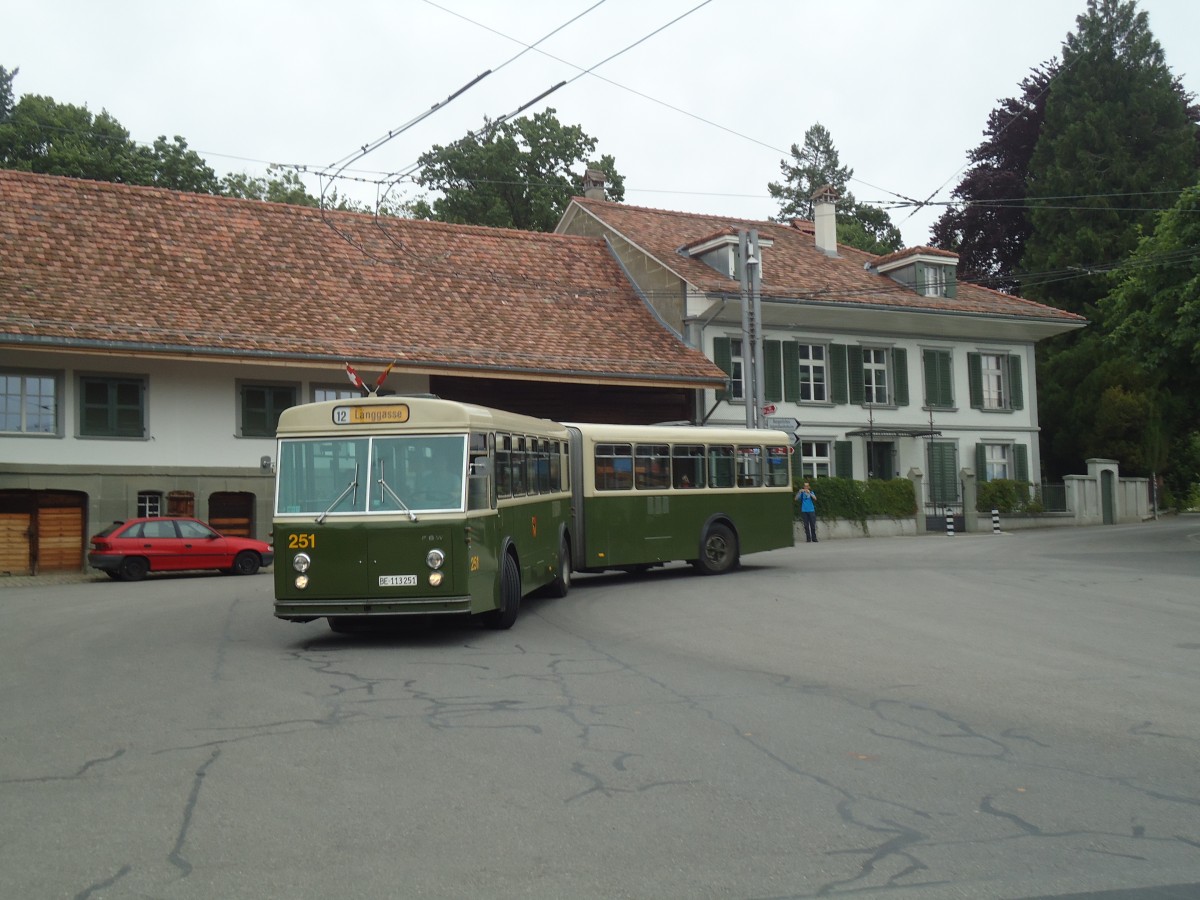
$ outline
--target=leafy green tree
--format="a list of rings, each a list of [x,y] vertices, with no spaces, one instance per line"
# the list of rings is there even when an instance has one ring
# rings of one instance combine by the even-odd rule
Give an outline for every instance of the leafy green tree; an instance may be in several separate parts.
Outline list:
[[[782,160],[780,164],[783,181],[768,183],[768,193],[780,203],[775,221],[785,222],[795,218],[812,220],[814,214],[812,196],[820,188],[829,184],[837,192],[837,241],[881,256],[903,247],[902,237],[885,210],[857,203],[847,186],[853,175],[853,170],[840,164],[840,158],[829,131],[818,122],[806,131],[803,148],[793,143],[790,149],[792,161]]]
[[[1194,181],[1200,152],[1195,124],[1189,117],[1191,97],[1181,94],[1159,44],[1150,31],[1146,13],[1137,11],[1135,0],[1088,0],[1086,13],[1077,18],[1077,31],[1066,38],[1061,69],[1054,75],[1046,105],[1044,125],[1028,169],[1031,232],[1026,242],[1023,269],[1042,276],[1025,278],[1023,294],[1073,312],[1087,313],[1102,285],[1085,274],[1118,262],[1135,248],[1139,229],[1152,230],[1155,211]]]
[[[959,253],[958,277],[1010,293],[1019,290],[1018,276],[1030,227],[1026,212],[1027,174],[1044,119],[1046,100],[1052,78],[1059,68],[1054,59],[1034,69],[1020,84],[1020,96],[1005,99],[988,115],[984,141],[968,154],[971,166],[951,194],[957,202],[944,212],[930,229],[933,246]]]
[[[414,216],[447,222],[540,231],[553,231],[572,197],[582,193],[583,168],[600,168],[606,175],[606,199],[618,202],[624,199],[624,180],[616,170],[613,158],[607,155],[588,162],[598,143],[578,126],[563,126],[551,108],[535,115],[486,125],[481,131],[470,133],[448,146],[436,145],[420,157],[417,184],[440,193],[431,203],[422,198],[410,205]]]
[[[84,107],[56,103],[52,98],[25,94],[12,108],[11,112],[0,125],[0,167],[48,174],[115,182],[138,183],[141,158],[137,146],[117,120],[104,111],[95,116]]]
[[[177,134],[170,143],[165,136],[158,137],[151,148],[138,147],[138,157],[141,168],[136,183],[157,186],[179,191],[210,194],[220,193],[220,186],[216,174],[199,154],[188,148],[187,141]]]
[[[19,68],[15,69],[10,72],[4,67],[0,65],[0,124],[4,123],[10,116],[14,105],[14,98],[12,87],[13,80],[19,72]]]

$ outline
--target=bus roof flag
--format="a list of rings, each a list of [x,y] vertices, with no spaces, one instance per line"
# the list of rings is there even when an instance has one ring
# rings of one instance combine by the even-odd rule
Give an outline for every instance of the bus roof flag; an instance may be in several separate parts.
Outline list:
[[[351,383],[360,389],[365,389],[365,385],[361,378],[353,367],[347,362],[345,365],[347,375]]]
[[[377,393],[382,386],[388,375],[396,363],[394,360],[390,363],[389,363],[381,375],[380,375],[375,384],[373,393]]]

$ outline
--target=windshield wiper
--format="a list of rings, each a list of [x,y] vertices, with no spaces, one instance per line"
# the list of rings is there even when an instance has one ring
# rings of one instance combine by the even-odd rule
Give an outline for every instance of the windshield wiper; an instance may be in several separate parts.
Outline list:
[[[380,473],[378,483],[395,501],[408,516],[414,522],[418,520],[416,515],[404,502],[390,486],[385,482],[385,464],[383,460],[379,460],[378,465]]]
[[[338,505],[349,493],[357,488],[358,484],[358,477],[359,467],[356,463],[354,478],[330,505],[325,511],[318,516],[315,520],[317,524],[322,524],[328,516],[332,509]],[[352,501],[352,507],[356,502],[356,494]]]

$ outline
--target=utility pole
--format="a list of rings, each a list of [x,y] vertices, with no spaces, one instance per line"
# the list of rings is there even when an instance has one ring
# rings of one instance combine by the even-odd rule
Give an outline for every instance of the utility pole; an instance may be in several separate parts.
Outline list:
[[[763,417],[762,408],[765,402],[765,370],[761,316],[761,260],[757,230],[746,231],[742,230],[739,234],[739,276],[743,339],[743,394],[746,404],[746,427],[751,428],[763,428]]]

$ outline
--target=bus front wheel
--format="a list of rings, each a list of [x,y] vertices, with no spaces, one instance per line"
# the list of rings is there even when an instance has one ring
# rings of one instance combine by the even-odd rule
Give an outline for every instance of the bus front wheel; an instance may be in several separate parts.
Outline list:
[[[725,573],[736,567],[738,560],[737,537],[729,526],[718,522],[710,525],[701,543],[699,558],[695,562],[696,568],[705,575],[713,575]]]
[[[487,627],[499,630],[511,628],[517,618],[521,597],[521,577],[518,565],[514,557],[505,553],[500,575],[500,607],[484,614],[484,622]]]

